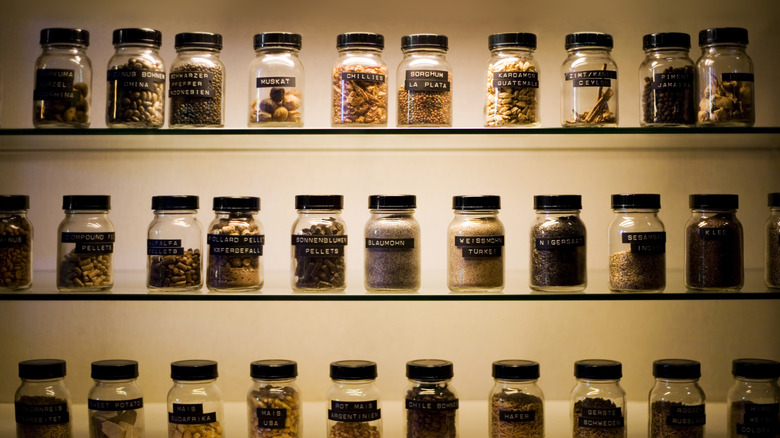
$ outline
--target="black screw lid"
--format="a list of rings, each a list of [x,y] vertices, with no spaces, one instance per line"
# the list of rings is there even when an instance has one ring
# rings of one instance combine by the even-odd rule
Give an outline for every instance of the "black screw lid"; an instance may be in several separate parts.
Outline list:
[[[304,209],[321,210],[343,210],[343,195],[296,195],[295,200],[295,208],[298,210]]]
[[[61,28],[45,28],[40,31],[40,45],[59,44],[73,44],[89,46],[89,32],[83,29]]]
[[[537,47],[537,36],[532,33],[500,33],[496,34],[489,35],[489,49],[492,50],[497,48],[514,47],[524,47],[534,49]]]
[[[211,48],[221,50],[223,46],[222,41],[222,36],[221,34],[206,32],[187,32],[183,33],[175,34],[175,48],[178,49],[182,47],[194,47]]]
[[[699,32],[699,46],[703,46],[711,44],[728,43],[747,45],[749,41],[748,38],[748,30],[743,28],[733,27],[728,27],[724,28],[712,28],[703,30]]]
[[[274,380],[285,379],[291,379],[297,377],[298,373],[297,366],[297,362],[290,360],[261,360],[250,363],[250,377],[258,379]]]
[[[96,361],[91,363],[91,378],[99,380],[123,380],[134,379],[138,377],[138,362],[133,360],[104,360],[100,361]]]
[[[158,48],[161,46],[162,38],[161,32],[157,30],[145,28],[125,28],[113,30],[113,45],[126,44],[150,44],[155,46]]]
[[[402,50],[422,48],[428,48],[448,50],[448,37],[444,35],[430,34],[414,34],[412,35],[402,36],[401,45]]]
[[[416,195],[371,195],[369,198],[369,209],[416,209]]]
[[[254,34],[254,48],[256,49],[268,47],[288,47],[300,50],[302,46],[302,39],[301,34],[284,32],[269,32],[265,33]]]
[[[501,360],[492,363],[492,376],[497,379],[510,380],[535,380],[539,378],[540,374],[540,368],[538,363],[534,361],[524,360]]]
[[[613,39],[610,34],[594,32],[581,32],[577,33],[572,33],[565,36],[565,47],[566,49],[582,47],[600,47],[613,48]]]
[[[628,209],[632,208],[643,209],[660,209],[660,194],[612,194],[612,209]]]
[[[380,49],[384,49],[384,38],[381,34],[361,32],[351,32],[337,35],[337,48],[339,49],[349,47],[361,46],[366,47],[375,47]]]
[[[501,208],[500,200],[500,196],[494,195],[479,195],[475,196],[467,195],[462,195],[458,196],[453,196],[453,210],[497,210]]]
[[[37,359],[33,360],[28,360],[19,362],[18,366],[19,378],[41,380],[59,378],[63,378],[66,374],[66,361],[59,359]]]
[[[693,194],[689,196],[689,207],[692,209],[708,209],[721,210],[719,209],[727,210],[738,209],[739,203],[738,195],[734,194]]]
[[[429,359],[420,359],[407,362],[406,367],[406,375],[408,379],[427,381],[448,380],[454,377],[453,363],[447,360]]]
[[[197,210],[199,207],[199,197],[194,195],[175,195],[171,196],[154,196],[152,199],[152,210]]]
[[[581,195],[536,195],[534,198],[534,210],[582,210]]]
[[[171,363],[171,377],[173,380],[188,381],[195,381],[216,379],[218,376],[217,362],[209,360],[184,360]]]
[[[774,193],[770,193],[768,196],[768,206],[771,207],[780,207],[780,192],[776,192]]]
[[[0,195],[0,211],[25,210],[29,209],[29,195]]]
[[[260,197],[213,197],[213,211],[260,211]]]
[[[733,360],[732,367],[732,374],[736,377],[741,377],[751,379],[776,379],[780,378],[780,362],[765,359],[744,358]]]
[[[701,366],[698,361],[683,359],[662,359],[653,362],[653,374],[655,378],[670,379],[697,379],[701,377]]]
[[[657,33],[644,35],[643,40],[643,50],[659,48],[682,48],[689,49],[691,45],[690,39],[690,35],[686,33],[672,32],[667,32],[663,33]]]
[[[110,210],[110,196],[106,195],[64,195],[63,199],[62,210]]]
[[[622,378],[622,365],[619,361],[608,360],[592,359],[590,360],[580,360],[575,362],[574,373],[575,377],[592,380],[614,380]]]
[[[369,380],[377,378],[377,365],[375,362],[364,360],[344,360],[331,363],[330,366],[330,378],[336,380]]]

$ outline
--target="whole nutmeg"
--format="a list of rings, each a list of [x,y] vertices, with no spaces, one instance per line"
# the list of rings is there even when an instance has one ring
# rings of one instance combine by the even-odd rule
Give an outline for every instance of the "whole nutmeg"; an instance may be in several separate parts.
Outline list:
[[[301,99],[297,96],[288,93],[285,97],[283,104],[285,108],[289,111],[293,111],[298,109],[301,105]]]
[[[285,93],[284,89],[280,87],[273,87],[270,91],[269,95],[272,100],[277,103],[281,103],[284,99]]]
[[[260,102],[260,110],[269,113],[273,114],[277,107],[277,105],[272,99],[268,98],[264,99]]]
[[[298,123],[302,121],[302,116],[300,112],[298,111],[290,111],[289,114],[289,121],[293,122]]]
[[[271,121],[272,119],[272,114],[268,113],[269,112],[260,111],[257,116],[257,120],[260,122],[264,122]]]
[[[273,113],[273,120],[278,122],[285,121],[286,121],[288,116],[288,112],[286,108],[282,106],[279,106]]]

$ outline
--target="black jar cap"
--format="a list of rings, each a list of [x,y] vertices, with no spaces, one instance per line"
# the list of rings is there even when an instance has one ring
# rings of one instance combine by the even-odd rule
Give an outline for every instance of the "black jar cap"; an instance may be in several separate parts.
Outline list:
[[[111,205],[110,202],[110,196],[106,195],[65,195],[63,198],[62,210],[110,210]]]
[[[660,194],[613,194],[611,200],[612,209],[630,209],[634,208],[639,209],[660,209]]]
[[[501,208],[500,200],[500,196],[496,195],[461,195],[457,196],[453,196],[453,210],[497,210]]]
[[[498,33],[490,35],[488,41],[490,51],[497,48],[522,47],[533,49],[536,49],[537,45],[537,36],[532,33]]]
[[[582,210],[581,195],[536,195],[534,198],[534,210]]]
[[[430,34],[413,34],[411,35],[403,36],[401,40],[401,46],[402,50],[422,48],[431,48],[435,49],[448,50],[448,37],[444,35]]]
[[[197,210],[199,207],[199,197],[194,195],[174,195],[170,196],[153,196],[152,201],[152,210]]]
[[[538,363],[534,361],[524,360],[501,360],[492,363],[492,376],[497,379],[508,380],[535,380],[539,378],[540,374],[540,368]]]
[[[406,367],[406,375],[408,379],[427,381],[448,380],[454,377],[453,363],[447,360],[431,359],[421,359],[407,362]]]
[[[369,198],[369,209],[416,209],[416,195],[371,195]]]
[[[727,43],[738,44],[742,44],[747,45],[749,41],[748,38],[748,30],[744,28],[732,27],[728,27],[724,28],[715,28],[705,29],[699,32],[699,46],[703,46],[711,44]]]
[[[66,374],[66,361],[59,359],[37,359],[33,360],[28,360],[19,362],[18,366],[19,378],[42,380],[48,379],[63,378]]]
[[[89,33],[86,29],[70,28],[45,28],[40,31],[40,45],[59,44],[73,44],[89,46]]]
[[[218,376],[217,362],[209,360],[184,360],[171,363],[171,377],[173,380],[188,381],[195,381],[216,379]]]
[[[113,45],[126,44],[150,44],[160,48],[162,41],[162,33],[157,30],[146,28],[124,28],[114,30],[112,42]]]
[[[589,360],[580,360],[575,362],[574,371],[574,377],[592,380],[616,380],[622,378],[622,364],[618,361],[598,359],[591,359]]]
[[[260,211],[260,204],[261,202],[259,197],[252,197],[249,196],[245,197],[213,197],[213,211]]]
[[[317,210],[343,210],[343,195],[296,195],[295,200],[295,208],[298,210],[306,209]]]
[[[768,196],[768,206],[771,207],[780,207],[780,192],[776,192],[774,193],[769,193]]]
[[[765,359],[745,358],[733,360],[732,367],[732,374],[736,377],[741,377],[751,379],[776,379],[780,378],[780,362]]]
[[[701,366],[699,362],[694,360],[680,359],[662,359],[653,362],[653,374],[655,378],[670,379],[697,379],[701,377]]]
[[[264,33],[255,34],[253,40],[254,48],[256,49],[268,47],[288,47],[300,50],[302,46],[302,39],[301,34],[285,32],[268,32]]]
[[[364,32],[351,32],[337,35],[337,48],[339,49],[349,47],[375,47],[380,49],[384,49],[384,37],[380,34]]]
[[[344,360],[331,363],[330,366],[330,378],[336,380],[371,380],[377,378],[377,365],[374,361],[360,360]]]
[[[580,32],[576,33],[572,33],[565,36],[565,46],[566,50],[571,48],[586,47],[600,47],[613,48],[613,39],[610,34],[594,32]]]
[[[290,379],[297,377],[298,373],[297,366],[297,362],[291,360],[276,359],[272,360],[261,360],[250,363],[250,377],[257,379],[269,380]]]
[[[720,209],[727,210],[738,209],[739,205],[739,200],[738,195],[734,194],[693,194],[689,196],[689,207],[692,209]]]
[[[682,48],[689,49],[691,45],[690,35],[686,33],[672,32],[666,32],[662,33],[657,33],[644,35],[643,40],[643,50],[661,48]]]
[[[25,210],[29,209],[29,195],[0,195],[0,211]]]
[[[210,48],[218,50],[221,50],[223,46],[222,41],[222,36],[221,34],[206,32],[185,32],[183,33],[179,33],[175,35],[175,48],[178,49],[182,47],[195,47]]]
[[[138,378],[138,362],[133,360],[103,360],[93,362],[91,363],[91,378],[99,380],[126,380]]]

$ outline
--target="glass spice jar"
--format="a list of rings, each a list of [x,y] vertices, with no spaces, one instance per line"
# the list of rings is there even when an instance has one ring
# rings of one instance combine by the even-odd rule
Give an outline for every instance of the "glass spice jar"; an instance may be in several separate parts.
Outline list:
[[[168,438],[178,438],[188,436],[197,436],[213,438],[222,438],[224,433],[224,422],[222,392],[216,383],[218,375],[217,362],[209,360],[184,360],[171,363],[171,377],[174,383],[167,396],[168,428]]]
[[[14,398],[17,438],[38,438],[42,437],[61,438],[72,438],[71,407],[71,395],[65,384],[64,378],[66,374],[66,361],[58,359],[37,359],[19,362],[18,367],[21,384],[16,391]]]
[[[538,291],[567,292],[584,290],[587,284],[586,229],[579,216],[582,206],[580,195],[538,195],[533,198],[536,218],[531,227],[530,236],[530,271],[529,288]]]
[[[341,216],[343,205],[343,195],[296,195],[295,204],[298,215],[292,227],[291,248],[291,286],[293,291],[308,291],[331,292],[343,291],[346,287],[346,255],[345,251],[348,241],[346,225]]]
[[[381,438],[383,434],[381,414],[381,403],[379,390],[376,384],[377,372],[377,366],[375,362],[363,360],[346,360],[330,363],[330,376],[332,380],[332,384],[327,394],[328,417],[326,434],[328,438],[339,438],[343,437],[358,438]]]
[[[538,362],[523,360],[501,360],[492,363],[492,375],[494,379],[494,385],[489,397],[490,404],[489,411],[489,438],[544,438],[544,394],[537,384],[540,375]]]
[[[381,34],[352,32],[338,35],[337,40],[338,57],[332,71],[332,126],[387,127],[388,97],[388,87],[387,82],[388,68],[381,56],[384,45],[384,38]]]
[[[402,436],[408,438],[429,437],[458,438],[458,414],[459,402],[458,395],[451,382],[454,375],[452,362],[446,360],[430,359],[421,359],[407,362],[406,367],[406,376],[409,380],[405,396],[403,432]]]
[[[575,362],[574,374],[577,380],[575,387],[571,390],[570,403],[570,409],[573,428],[572,438],[589,438],[596,437],[619,438],[626,438],[626,395],[619,382],[622,376],[622,364],[616,361],[595,359],[597,360],[580,360]]]
[[[417,291],[420,287],[421,265],[420,226],[414,216],[417,198],[413,195],[371,195],[369,199],[370,218],[365,225],[365,288],[370,291]]]
[[[681,359],[665,359],[653,361],[653,374],[655,378],[655,383],[649,394],[649,438],[679,437],[684,438],[703,438],[706,420],[705,409],[705,395],[698,382],[701,375],[701,365],[697,361]]]
[[[487,70],[486,104],[484,111],[484,127],[536,127],[540,125],[539,86],[539,66],[534,56],[538,38],[532,33],[500,33],[489,36],[489,46],[491,56]]]
[[[727,395],[728,414],[727,421],[727,438],[758,437],[776,438],[780,437],[780,388],[777,383],[780,376],[780,362],[764,359],[743,358],[734,360],[732,364],[732,373],[734,377],[734,382]]]
[[[766,237],[765,246],[765,283],[767,287],[775,289],[780,289],[780,192],[768,194],[768,205],[770,208],[770,214],[767,220],[765,228]]]
[[[40,35],[41,55],[37,58],[35,66],[36,71],[33,98],[33,125],[37,128],[89,128],[90,122],[92,75],[92,65],[85,51],[89,45],[89,32],[82,29],[54,28],[41,29]]]
[[[618,123],[618,83],[617,66],[611,55],[613,40],[611,35],[603,33],[581,32],[566,35],[565,47],[568,55],[562,66],[562,91],[561,122],[563,127],[615,127]]]
[[[171,291],[187,291],[200,290],[203,284],[202,277],[202,227],[197,218],[197,211],[199,207],[199,196],[153,196],[152,201],[152,208],[155,217],[149,225],[147,233],[147,286],[150,290]]]
[[[131,360],[103,360],[91,363],[91,374],[94,384],[88,394],[89,428],[89,438],[103,438],[107,436],[137,437],[141,438],[145,437],[143,395],[136,382],[138,375],[138,362]]]
[[[250,363],[250,374],[253,382],[247,395],[249,438],[301,438],[303,434],[302,405],[301,393],[295,381],[298,374],[297,362],[289,360],[261,360]]]
[[[492,195],[484,196],[453,196],[454,217],[448,228],[448,243],[447,271],[448,287],[452,292],[481,291],[500,291],[504,289],[505,273],[505,261],[503,249],[505,241],[505,228],[498,216],[500,208],[500,197]]]
[[[254,49],[257,55],[250,65],[249,127],[303,127],[303,96],[305,75],[303,65],[298,55],[302,45],[301,35],[294,33],[280,32],[259,33],[254,36]]]
[[[28,289],[32,286],[33,232],[33,227],[27,216],[29,208],[29,195],[0,195],[0,290],[21,290]]]
[[[115,237],[114,226],[107,215],[110,209],[110,196],[102,195],[67,195],[62,197],[65,216],[58,227],[57,278],[57,286],[60,291],[105,291],[113,288],[113,257]]]
[[[169,79],[169,94],[170,98],[169,121],[169,128],[219,128],[224,126],[225,101],[224,97],[225,83],[225,67],[220,58],[222,46],[222,35],[208,32],[186,32],[175,35],[175,47],[177,55],[172,64]]]
[[[113,42],[115,52],[108,62],[107,85],[106,125],[110,128],[160,128],[164,125],[165,105],[165,91],[166,73],[163,61],[159,54],[162,38],[161,31],[142,28],[126,28],[113,31]]]
[[[640,86],[640,126],[666,126],[693,125],[696,120],[696,111],[694,105],[694,64],[688,53],[690,46],[690,36],[685,33],[668,32],[644,35],[643,40],[643,49],[646,57],[639,68]]]
[[[448,47],[448,39],[445,35],[425,34],[414,34],[402,37],[401,43],[403,58],[397,69],[397,76],[399,83],[397,95],[398,99],[398,126],[452,127],[452,68],[446,58]]]
[[[206,274],[207,288],[212,291],[225,292],[258,291],[264,286],[264,271],[263,250],[265,238],[263,226],[256,216],[260,210],[260,197],[215,197],[212,202],[216,218],[210,223],[207,235],[207,243],[209,247],[208,262]]]

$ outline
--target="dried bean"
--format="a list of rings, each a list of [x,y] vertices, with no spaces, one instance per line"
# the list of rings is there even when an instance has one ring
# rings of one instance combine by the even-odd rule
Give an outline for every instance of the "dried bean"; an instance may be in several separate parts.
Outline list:
[[[22,216],[15,214],[0,215],[0,288],[15,289],[24,289],[30,287],[32,280],[32,228],[29,221]]]

